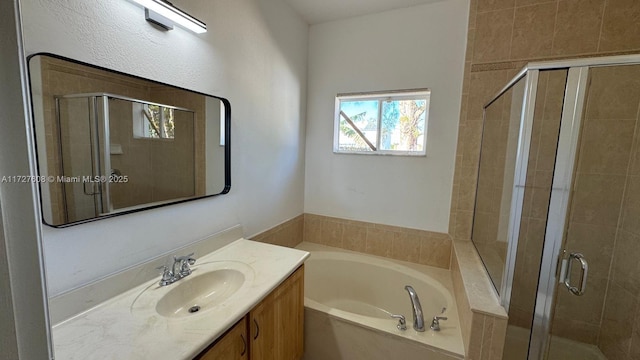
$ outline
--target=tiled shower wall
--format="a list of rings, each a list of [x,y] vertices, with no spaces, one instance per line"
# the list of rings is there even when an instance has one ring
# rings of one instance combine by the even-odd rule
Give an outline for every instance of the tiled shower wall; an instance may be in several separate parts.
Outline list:
[[[471,236],[482,129],[483,105],[495,95],[527,62],[571,58],[640,53],[640,1],[634,0],[471,0],[464,80],[449,230],[455,240],[469,240]],[[554,332],[561,334],[576,333],[584,335],[582,340],[599,341],[599,345],[610,358],[637,358],[640,350],[640,329],[636,329],[640,323],[640,317],[638,292],[640,281],[636,281],[637,262],[640,251],[637,246],[640,240],[637,234],[625,230],[623,221],[622,228],[617,231],[616,245],[593,242],[591,246],[595,249],[600,249],[605,258],[613,256],[611,272],[613,276],[606,299],[600,294],[588,302],[593,320],[578,318],[578,322],[562,321],[554,325]],[[626,201],[621,208],[623,213],[640,207],[631,201]],[[631,174],[625,182],[629,192],[637,182]],[[560,298],[562,309],[569,309],[571,304]],[[519,319],[524,320],[530,314],[522,313]],[[523,309],[530,308],[530,304],[523,303]],[[625,262],[634,266],[630,271]],[[591,282],[602,278],[596,275]],[[584,234],[596,236],[592,231]],[[602,321],[602,331],[597,325]]]
[[[634,0],[470,0],[469,29],[461,110],[449,232],[455,239],[470,240],[482,126],[482,106],[494,95],[529,61],[633,53],[640,52],[640,1]]]
[[[588,341],[595,343],[609,359],[640,359],[640,281],[638,260],[640,255],[640,180],[640,135],[639,131],[640,93],[640,64],[631,66],[590,69],[590,82],[583,119],[582,132],[567,241],[567,250],[582,252],[589,261],[589,275],[584,300],[571,295],[564,291],[559,292],[554,323],[554,333],[566,331],[566,323],[572,324],[569,330]],[[588,321],[598,326],[586,326],[581,324]],[[565,329],[556,326],[565,324]]]

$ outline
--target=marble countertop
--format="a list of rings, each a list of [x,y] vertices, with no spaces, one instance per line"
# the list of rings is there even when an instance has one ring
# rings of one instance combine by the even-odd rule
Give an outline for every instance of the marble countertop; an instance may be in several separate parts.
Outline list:
[[[93,359],[99,360],[112,359],[124,360],[129,359],[192,359],[245,315],[302,264],[310,254],[304,251],[261,243],[243,239],[240,239],[226,246],[199,258],[193,268],[195,273],[197,265],[217,261],[235,261],[245,263],[253,269],[254,275],[253,280],[219,305],[203,313],[176,319],[167,318],[152,312],[145,316],[132,312],[132,304],[141,293],[157,284],[158,278],[138,286],[95,307],[58,324],[52,328],[55,356],[56,360],[80,359],[84,360]]]

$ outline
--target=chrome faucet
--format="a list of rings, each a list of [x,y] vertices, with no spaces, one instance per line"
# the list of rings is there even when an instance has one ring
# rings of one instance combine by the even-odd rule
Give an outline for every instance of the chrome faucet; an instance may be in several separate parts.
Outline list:
[[[190,266],[195,264],[196,261],[193,257],[194,253],[184,256],[176,257],[175,255],[173,258],[174,261],[172,267],[170,268],[164,265],[156,269],[162,270],[162,277],[159,283],[160,286],[166,286],[171,284],[189,275],[193,272],[191,271]]]
[[[425,331],[424,319],[422,310],[418,295],[411,285],[406,285],[404,289],[408,291],[411,301],[413,310],[413,327],[416,331],[421,332]]]

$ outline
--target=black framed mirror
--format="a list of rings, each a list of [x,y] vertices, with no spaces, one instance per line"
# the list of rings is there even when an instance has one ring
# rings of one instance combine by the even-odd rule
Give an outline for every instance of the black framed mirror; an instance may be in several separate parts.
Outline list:
[[[162,206],[228,193],[231,185],[230,162],[230,127],[231,107],[227,99],[173,86],[47,53],[38,53],[29,57],[28,61],[38,165],[38,177],[32,180],[39,182],[42,213],[45,224],[55,227],[63,227]]]

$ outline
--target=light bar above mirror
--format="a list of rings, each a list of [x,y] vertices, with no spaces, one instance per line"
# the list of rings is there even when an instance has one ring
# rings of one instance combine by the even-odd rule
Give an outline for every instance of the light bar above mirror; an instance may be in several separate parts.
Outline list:
[[[206,24],[176,7],[170,2],[162,0],[131,0],[134,2],[142,6],[146,9],[146,20],[154,23],[168,30],[173,29],[173,23],[184,28],[199,34],[207,31]]]

